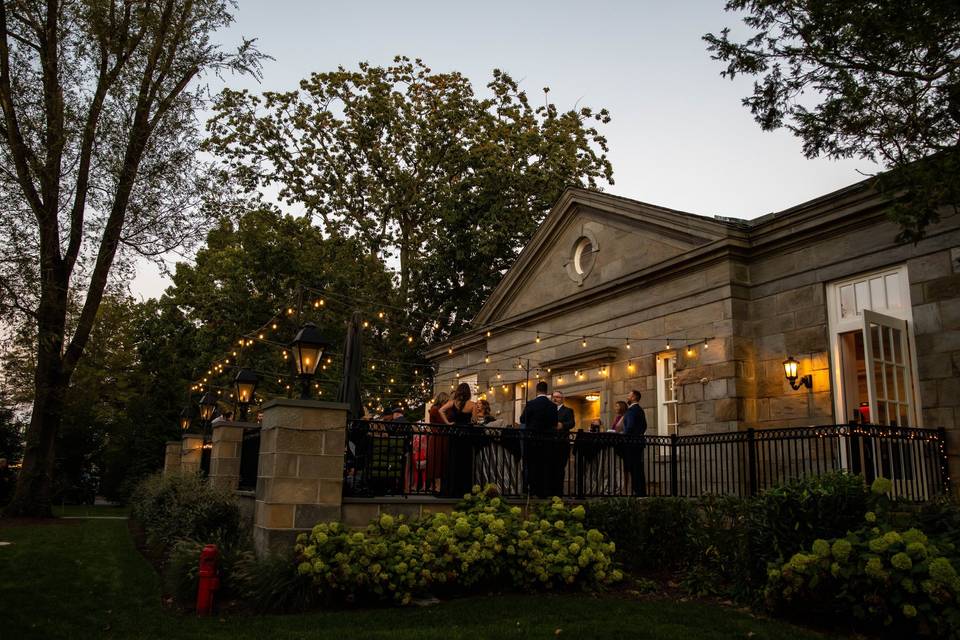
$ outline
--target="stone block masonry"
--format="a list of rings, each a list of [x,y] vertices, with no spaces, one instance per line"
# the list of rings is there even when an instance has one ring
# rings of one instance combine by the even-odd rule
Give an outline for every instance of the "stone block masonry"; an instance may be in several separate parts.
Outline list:
[[[244,429],[259,426],[254,423],[222,421],[213,425],[212,436],[212,446],[209,478],[213,486],[231,490],[238,488],[240,476],[240,463]]]
[[[298,533],[307,531],[319,522],[339,521],[341,516],[343,473],[347,404],[302,400],[280,399],[264,404],[254,515],[254,540],[257,553],[262,556],[272,552],[286,552],[290,550]]]
[[[203,447],[203,436],[198,434],[184,434],[182,438],[182,446],[180,462],[180,473],[193,474],[200,472]]]

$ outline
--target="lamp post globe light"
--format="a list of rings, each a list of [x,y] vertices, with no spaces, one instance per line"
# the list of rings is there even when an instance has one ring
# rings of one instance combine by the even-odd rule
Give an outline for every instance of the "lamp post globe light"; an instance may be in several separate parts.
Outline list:
[[[799,376],[799,362],[791,356],[789,356],[783,363],[785,377],[793,390],[799,390],[801,387],[812,388],[812,375],[808,374],[803,376]]]
[[[209,424],[212,419],[217,403],[217,396],[211,391],[207,391],[202,397],[199,404],[200,414],[200,420]]]
[[[186,432],[190,428],[192,420],[192,412],[190,406],[185,406],[180,413],[179,419],[179,423],[182,431]]]
[[[329,347],[329,343],[319,332],[316,326],[312,323],[305,323],[301,328],[289,346],[292,356],[293,364],[296,374],[301,379],[301,399],[310,399],[310,382],[315,373],[318,366],[324,355],[325,350]]]
[[[239,419],[246,422],[249,405],[252,401],[260,378],[254,373],[246,369],[240,369],[235,376],[234,381],[236,392],[237,403],[239,408]]]

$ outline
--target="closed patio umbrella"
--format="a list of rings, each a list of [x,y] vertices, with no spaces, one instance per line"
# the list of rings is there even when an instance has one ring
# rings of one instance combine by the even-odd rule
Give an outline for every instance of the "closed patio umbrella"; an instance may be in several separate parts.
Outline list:
[[[337,394],[337,401],[349,405],[348,413],[350,419],[359,419],[363,417],[364,411],[362,402],[360,385],[361,361],[361,316],[359,312],[354,312],[348,325],[344,346],[342,374],[343,376]]]

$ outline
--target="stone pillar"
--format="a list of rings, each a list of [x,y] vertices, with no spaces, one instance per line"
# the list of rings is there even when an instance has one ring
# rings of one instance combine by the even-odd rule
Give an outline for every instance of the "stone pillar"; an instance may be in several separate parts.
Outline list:
[[[176,441],[168,441],[165,446],[165,452],[163,472],[164,477],[180,473],[181,467],[182,442],[178,440]]]
[[[181,473],[190,474],[199,473],[200,469],[203,443],[203,436],[198,434],[184,434],[182,438],[182,446],[180,468]]]
[[[261,556],[273,551],[290,552],[298,533],[307,531],[320,522],[340,521],[341,515],[344,455],[347,415],[347,404],[293,399],[280,399],[264,403],[260,448],[253,535],[257,553]]]
[[[238,488],[240,473],[240,460],[244,428],[259,427],[254,423],[227,421],[220,421],[213,424],[212,433],[212,445],[209,476],[211,484],[216,487],[232,490]]]

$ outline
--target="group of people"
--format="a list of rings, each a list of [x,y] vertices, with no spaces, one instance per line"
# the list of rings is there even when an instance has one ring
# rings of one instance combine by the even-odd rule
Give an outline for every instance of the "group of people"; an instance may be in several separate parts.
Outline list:
[[[532,439],[523,451],[525,471],[529,492],[536,496],[561,495],[564,483],[564,477],[570,454],[570,438],[546,438],[536,447]],[[526,403],[520,418],[521,428],[533,432],[551,434],[557,432],[568,433],[575,427],[573,410],[563,404],[564,398],[562,392],[556,391],[548,397],[548,384],[541,380],[536,387],[537,396]],[[630,436],[643,436],[647,428],[645,413],[639,403],[642,393],[632,389],[611,430]],[[623,451],[624,465],[630,478],[633,495],[646,496],[642,441],[626,443],[627,450]]]
[[[498,483],[504,491],[515,493],[523,492],[542,497],[565,494],[564,483],[571,452],[571,439],[565,436],[576,428],[574,411],[565,405],[563,392],[555,391],[549,396],[547,383],[541,380],[536,387],[537,396],[527,402],[519,418],[519,429],[496,431],[493,436],[474,427],[513,427],[492,415],[490,403],[484,398],[473,399],[470,385],[462,382],[452,394],[439,393],[429,408],[428,424],[400,430],[390,427],[379,441],[370,437],[365,428],[353,437],[356,451],[372,447],[367,455],[378,469],[386,462],[391,469],[403,468],[403,491],[456,497],[468,492],[473,484]],[[618,406],[617,417],[610,430],[633,436],[643,436],[647,426],[638,391],[634,390]],[[617,441],[616,448],[628,476],[633,495],[646,495],[643,462],[643,447],[636,440]],[[407,422],[403,409],[398,406],[390,409],[375,420],[393,424]],[[622,478],[617,478],[613,486],[620,487]],[[624,475],[611,470],[609,476]],[[398,492],[400,486],[387,489]]]

